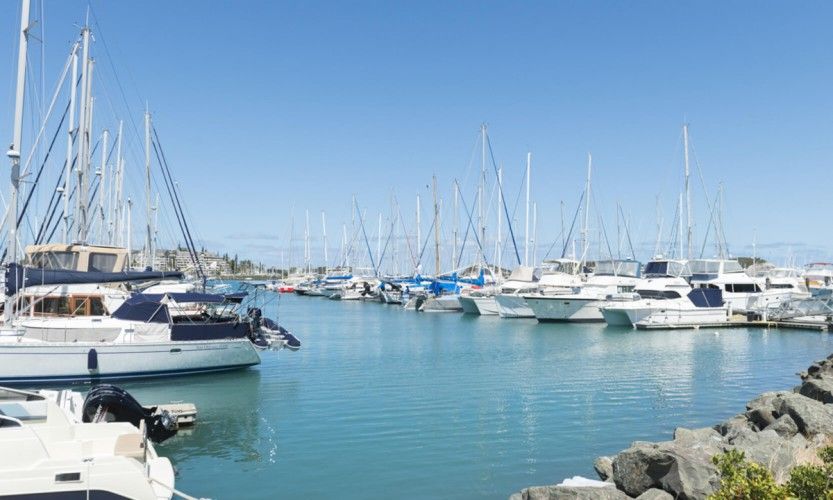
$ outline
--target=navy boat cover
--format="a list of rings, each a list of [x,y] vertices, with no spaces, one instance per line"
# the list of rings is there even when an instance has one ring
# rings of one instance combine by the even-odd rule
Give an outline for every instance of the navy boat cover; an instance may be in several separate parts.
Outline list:
[[[724,304],[722,297],[722,290],[714,288],[694,288],[688,295],[689,298],[696,307],[720,307]]]

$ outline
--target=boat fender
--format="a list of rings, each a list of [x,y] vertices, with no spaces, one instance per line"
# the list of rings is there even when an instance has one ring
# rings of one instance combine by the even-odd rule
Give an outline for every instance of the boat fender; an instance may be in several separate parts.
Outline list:
[[[96,349],[90,349],[88,353],[87,360],[87,366],[88,370],[98,370],[98,360],[97,353]]]

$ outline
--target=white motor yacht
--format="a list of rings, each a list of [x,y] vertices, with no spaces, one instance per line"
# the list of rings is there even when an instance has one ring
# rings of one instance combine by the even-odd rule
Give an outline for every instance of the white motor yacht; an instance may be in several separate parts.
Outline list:
[[[563,321],[572,322],[583,322],[604,321],[600,308],[605,302],[607,296],[619,293],[632,292],[640,277],[641,267],[639,262],[631,260],[609,260],[597,262],[594,273],[587,280],[581,288],[571,290],[572,293],[563,293],[548,295],[526,295],[525,299],[539,322]]]
[[[520,286],[510,293],[501,293],[495,297],[499,315],[503,318],[531,318],[535,317],[534,313],[527,303],[526,297],[559,294],[581,287],[583,283],[579,275],[580,265],[578,261],[570,259],[553,259],[542,262],[540,278],[527,281],[527,286]]]
[[[694,288],[685,297],[665,300],[660,308],[655,309],[647,316],[633,324],[638,329],[687,328],[696,328],[701,326],[718,325],[729,322],[732,314],[730,307],[722,300],[721,290],[710,288]]]
[[[630,326],[650,315],[653,311],[666,307],[666,300],[684,297],[692,290],[688,280],[691,275],[687,262],[682,260],[656,259],[647,263],[643,272],[643,276],[637,283],[632,293],[615,294],[608,296],[606,301],[600,308],[602,315],[609,326]]]

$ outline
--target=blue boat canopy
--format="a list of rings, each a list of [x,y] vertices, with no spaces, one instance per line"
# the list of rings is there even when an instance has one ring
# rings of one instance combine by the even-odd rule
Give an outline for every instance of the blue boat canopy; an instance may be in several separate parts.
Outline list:
[[[696,307],[721,307],[724,302],[722,296],[722,290],[714,288],[695,288],[690,292],[688,293],[688,297]]]
[[[150,297],[161,297],[161,295],[156,295],[134,294],[123,303],[117,310],[112,313],[112,317],[125,320],[158,323],[170,323],[171,319],[166,305],[157,300],[154,300]]]

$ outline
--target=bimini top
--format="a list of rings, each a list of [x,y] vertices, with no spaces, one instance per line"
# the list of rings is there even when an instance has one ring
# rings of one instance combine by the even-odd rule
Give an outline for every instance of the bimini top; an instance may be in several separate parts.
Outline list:
[[[128,298],[111,316],[115,318],[126,320],[159,323],[170,323],[170,318],[167,305],[170,300],[179,303],[220,303],[226,300],[225,296],[215,294],[193,293],[142,294],[138,293]]]

